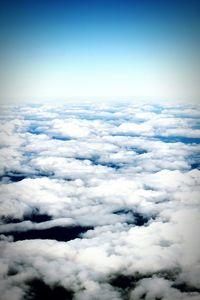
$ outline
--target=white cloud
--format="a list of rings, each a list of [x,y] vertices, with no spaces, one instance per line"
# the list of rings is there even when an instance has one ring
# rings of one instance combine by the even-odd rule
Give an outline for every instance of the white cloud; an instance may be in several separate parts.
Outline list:
[[[2,218],[0,229],[1,264],[0,268],[1,284],[0,289],[3,300],[20,300],[28,290],[28,282],[37,278],[53,288],[57,284],[73,291],[75,300],[94,299],[124,299],[125,295],[131,299],[152,299],[161,298],[166,300],[177,299],[199,299],[200,273],[199,237],[198,232],[200,216],[199,198],[200,172],[197,168],[200,146],[196,143],[185,142],[184,138],[199,137],[197,110],[193,106],[160,107],[152,105],[122,104],[114,105],[104,104],[60,106],[48,105],[12,107],[5,108],[1,118],[1,155],[0,214]],[[14,241],[10,233],[15,232],[27,232],[31,230],[43,230],[58,227],[68,227],[73,225],[94,228],[66,242],[44,239]],[[123,288],[114,284],[112,280],[123,275],[130,281],[129,286]],[[34,222],[33,214],[48,216],[52,219]],[[179,141],[173,140],[174,136],[183,136]],[[162,139],[169,136],[169,140]]]

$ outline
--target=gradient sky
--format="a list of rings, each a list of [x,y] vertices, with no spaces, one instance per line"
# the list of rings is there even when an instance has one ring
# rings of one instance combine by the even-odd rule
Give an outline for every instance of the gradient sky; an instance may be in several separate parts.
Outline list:
[[[175,99],[197,100],[199,96],[198,85],[200,74],[200,8],[199,1],[190,0],[156,1],[148,0],[127,1],[102,0],[86,1],[82,0],[66,1],[21,0],[9,1],[0,1],[0,39],[1,47],[0,60],[1,66],[0,75],[1,101],[14,100],[67,99],[71,97],[133,97],[133,99]]]

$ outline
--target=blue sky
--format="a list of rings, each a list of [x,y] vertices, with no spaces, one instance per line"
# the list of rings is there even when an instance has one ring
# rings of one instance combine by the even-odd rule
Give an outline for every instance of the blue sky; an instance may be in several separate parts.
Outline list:
[[[0,75],[1,83],[1,100],[6,100],[63,99],[73,97],[133,97],[133,99],[183,99],[190,100],[198,98],[199,61],[199,8],[198,1],[111,1],[31,1],[1,1],[1,71]]]

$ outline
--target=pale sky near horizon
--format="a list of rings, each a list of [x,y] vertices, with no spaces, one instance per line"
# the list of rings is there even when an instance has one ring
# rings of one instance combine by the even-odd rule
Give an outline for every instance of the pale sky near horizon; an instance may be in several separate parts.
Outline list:
[[[33,1],[18,0],[14,1],[1,1],[1,30],[0,40],[1,44],[0,53],[0,101],[5,102],[9,100],[21,101],[46,100],[75,98],[100,97],[146,99],[194,100],[198,101],[199,97],[200,62],[199,53],[200,14],[198,1],[157,1],[133,0],[115,1],[111,0],[95,1],[60,1]]]

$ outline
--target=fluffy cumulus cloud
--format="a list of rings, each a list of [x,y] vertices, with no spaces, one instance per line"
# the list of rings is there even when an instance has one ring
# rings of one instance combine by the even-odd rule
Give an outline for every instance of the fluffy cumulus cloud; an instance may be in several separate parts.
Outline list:
[[[137,300],[141,299],[152,300],[200,299],[200,239],[198,231],[200,227],[200,207],[199,203],[200,183],[199,159],[200,155],[200,138],[199,107],[192,105],[142,105],[131,103],[82,103],[60,105],[2,105],[0,119],[0,195],[0,292],[2,300],[72,299],[77,300]]]

